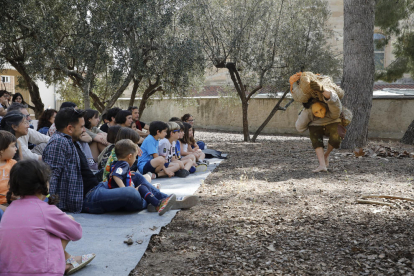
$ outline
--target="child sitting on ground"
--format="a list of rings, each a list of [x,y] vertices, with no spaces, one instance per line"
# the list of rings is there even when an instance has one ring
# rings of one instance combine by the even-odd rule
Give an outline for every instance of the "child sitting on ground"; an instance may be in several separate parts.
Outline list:
[[[17,151],[16,144],[17,140],[15,136],[8,131],[0,130],[0,204],[4,204],[7,203],[6,196],[7,191],[8,193],[8,186],[10,171],[13,166],[17,163],[13,158]]]
[[[166,161],[165,166],[170,168],[175,172],[175,176],[181,177],[185,177],[192,173],[193,173],[197,170],[192,165],[192,160],[187,160],[183,162],[178,159],[176,155],[176,142],[180,136],[180,128],[178,124],[174,122],[167,122],[168,128],[166,137],[164,139],[160,140],[158,150],[159,155],[164,157]]]
[[[116,142],[116,138],[118,133],[121,128],[121,126],[117,125],[108,128],[107,141],[111,144],[107,146],[101,153],[98,157],[98,168],[99,170],[103,168],[105,168],[107,161],[114,147]]]
[[[117,161],[114,161],[111,165],[110,174],[108,184],[108,189],[121,188],[131,186],[135,187],[134,181],[130,171],[130,166],[132,166],[136,159],[138,152],[138,146],[129,139],[124,139],[117,142],[115,146],[115,153],[117,157]],[[151,192],[151,188],[144,183],[135,186],[142,198],[150,204],[156,207],[159,215],[163,215],[167,211],[174,205],[176,197],[174,194],[164,197],[159,193],[155,195]]]
[[[180,121],[175,121],[179,126],[180,127],[179,138],[176,142],[175,150],[177,159],[182,161],[185,165],[187,161],[188,162],[191,162],[192,166],[194,166],[196,170],[194,171],[197,172],[203,172],[207,170],[207,165],[203,163],[204,164],[197,164],[196,162],[196,158],[193,154],[189,154],[185,156],[186,157],[181,156],[181,145],[180,138],[181,140],[184,136],[184,126],[182,122]],[[189,173],[193,173],[191,169]]]
[[[198,164],[204,164],[209,165],[209,161],[205,160],[204,161],[205,155],[198,147],[193,137],[192,126],[188,123],[183,123],[184,127],[184,134],[183,138],[180,139],[182,148],[181,151],[181,155],[185,157],[186,156],[190,154],[194,155]]]
[[[140,139],[139,135],[134,131],[132,129],[124,127],[120,127],[122,128],[119,130],[115,139],[115,143],[123,139],[127,139],[131,140],[134,144],[138,143]],[[110,172],[110,167],[112,163],[112,162],[117,161],[117,157],[115,153],[115,149],[113,148],[107,160],[103,174],[102,181],[107,182]],[[151,182],[151,176],[147,174],[144,176],[148,182]],[[140,156],[142,153],[141,149],[138,146],[138,155]]]
[[[64,251],[70,240],[76,241],[82,238],[82,229],[79,223],[52,204],[58,203],[56,196],[50,196],[46,204],[45,199],[49,192],[49,184],[50,172],[49,168],[45,163],[35,160],[23,160],[14,165],[10,173],[9,190],[7,194],[7,201],[10,205],[2,217],[0,227],[0,271],[8,275],[55,275],[72,274],[84,267],[95,258],[95,254],[90,254],[74,257]],[[11,202],[13,196],[21,198]]]
[[[166,123],[159,121],[155,121],[150,124],[149,129],[149,135],[145,139],[141,146],[142,152],[142,156],[138,160],[138,167],[139,171],[143,174],[150,172],[159,177],[167,176],[170,177],[174,176],[174,172],[171,168],[175,168],[174,165],[171,167],[165,166],[167,160],[162,156],[158,156],[159,140],[164,139],[167,134],[168,125]]]

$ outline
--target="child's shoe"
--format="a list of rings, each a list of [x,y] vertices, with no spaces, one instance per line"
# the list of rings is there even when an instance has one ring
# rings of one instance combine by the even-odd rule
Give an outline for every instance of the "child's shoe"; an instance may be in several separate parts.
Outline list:
[[[191,196],[180,197],[176,198],[176,200],[173,206],[172,206],[171,210],[184,209],[189,209],[194,206],[198,205],[199,201],[199,199],[198,197],[194,195],[189,195]],[[150,204],[148,204],[147,209],[148,212],[157,212],[156,207]]]
[[[176,197],[175,194],[173,194],[162,200],[160,205],[156,207],[156,210],[160,216],[162,215],[169,210],[170,210],[176,201]]]
[[[183,178],[187,177],[190,173],[190,172],[184,169],[181,169],[175,172],[175,176],[177,176]]]
[[[207,170],[207,165],[202,163],[200,164],[196,167],[196,172],[203,172]]]

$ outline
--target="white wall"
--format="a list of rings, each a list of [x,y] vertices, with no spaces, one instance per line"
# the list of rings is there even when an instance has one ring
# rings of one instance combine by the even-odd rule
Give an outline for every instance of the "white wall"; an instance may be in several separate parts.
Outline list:
[[[55,85],[51,85],[48,87],[47,87],[45,82],[43,81],[38,81],[36,82],[39,88],[41,98],[44,104],[46,110],[47,108],[56,109],[55,93]]]

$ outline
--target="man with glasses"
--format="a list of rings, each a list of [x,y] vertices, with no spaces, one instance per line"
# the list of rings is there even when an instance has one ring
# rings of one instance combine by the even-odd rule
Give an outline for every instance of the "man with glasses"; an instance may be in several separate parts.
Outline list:
[[[143,209],[145,204],[137,190],[133,187],[128,187],[117,189],[108,189],[106,183],[99,183],[97,179],[90,169],[84,153],[78,141],[85,130],[84,111],[70,107],[62,108],[57,114],[55,120],[56,132],[51,138],[43,153],[43,160],[51,167],[52,173],[50,181],[50,194],[58,194],[60,201],[57,206],[64,211],[75,212],[101,213],[119,210],[136,211]]]
[[[28,159],[43,160],[41,155],[45,147],[47,142],[49,141],[50,137],[42,134],[31,128],[28,129],[28,134],[17,138],[21,145],[21,151],[23,159]],[[8,107],[7,112],[16,111],[20,112],[25,116],[28,123],[30,124],[31,118],[29,113],[27,110],[27,105],[15,102],[14,102]],[[37,146],[32,150],[29,149],[29,142]]]

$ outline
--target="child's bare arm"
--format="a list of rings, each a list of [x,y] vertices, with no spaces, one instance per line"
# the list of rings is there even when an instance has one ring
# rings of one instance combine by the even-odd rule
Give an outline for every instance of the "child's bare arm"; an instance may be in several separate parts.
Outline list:
[[[115,181],[119,188],[125,187],[124,183],[122,181],[119,177],[115,176],[113,176],[114,181]]]

